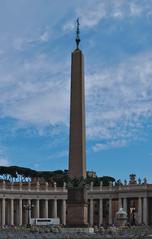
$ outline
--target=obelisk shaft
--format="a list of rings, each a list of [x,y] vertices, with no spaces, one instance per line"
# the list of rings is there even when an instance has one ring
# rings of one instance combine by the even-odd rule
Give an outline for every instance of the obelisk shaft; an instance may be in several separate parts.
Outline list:
[[[70,117],[70,135],[69,156],[69,176],[72,178],[76,177],[77,178],[86,177],[86,158],[85,125],[85,104],[84,83],[84,60],[82,52],[78,49],[77,49],[72,53],[71,74],[71,96]]]

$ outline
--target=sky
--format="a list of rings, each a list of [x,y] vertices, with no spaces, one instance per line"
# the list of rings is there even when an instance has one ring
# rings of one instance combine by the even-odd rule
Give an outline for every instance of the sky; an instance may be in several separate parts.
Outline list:
[[[13,165],[28,167],[38,170],[47,170],[68,169],[69,128],[71,52],[75,49],[75,23],[78,16],[80,20],[81,42],[80,47],[83,52],[85,60],[85,86],[86,108],[87,170],[96,171],[98,176],[111,176],[122,181],[129,178],[129,174],[133,173],[137,175],[137,179],[147,177],[148,182],[152,182],[151,170],[152,166],[152,26],[152,0],[78,0],[74,1],[68,0],[0,0],[0,165],[6,166]]]

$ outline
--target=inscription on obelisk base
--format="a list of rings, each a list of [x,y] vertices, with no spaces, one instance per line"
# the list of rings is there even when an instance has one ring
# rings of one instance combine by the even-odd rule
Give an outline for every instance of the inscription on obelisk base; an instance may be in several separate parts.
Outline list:
[[[76,50],[72,53],[71,74],[71,94],[70,117],[70,133],[69,156],[69,176],[71,179],[71,181],[78,181],[78,185],[75,187],[74,183],[71,188],[68,189],[67,212],[67,224],[77,226],[83,226],[88,224],[88,211],[87,196],[87,192],[85,188],[85,184],[83,187],[83,181],[86,176],[86,162],[85,129],[85,107],[84,84],[84,60],[82,52],[79,49],[79,44],[80,40],[79,33],[79,21],[77,20]]]

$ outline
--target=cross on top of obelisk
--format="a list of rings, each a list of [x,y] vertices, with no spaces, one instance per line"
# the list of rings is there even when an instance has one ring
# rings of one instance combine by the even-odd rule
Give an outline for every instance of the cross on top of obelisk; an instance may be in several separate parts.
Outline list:
[[[76,21],[76,49],[78,50],[79,49],[80,37],[80,32],[79,25],[80,27],[79,19],[79,17]]]

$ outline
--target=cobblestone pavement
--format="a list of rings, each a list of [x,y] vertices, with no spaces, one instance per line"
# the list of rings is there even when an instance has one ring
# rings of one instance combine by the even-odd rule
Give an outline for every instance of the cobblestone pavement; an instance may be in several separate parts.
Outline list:
[[[0,231],[0,239],[58,239],[56,238],[63,239],[73,239],[77,238],[86,239],[88,238],[93,239],[97,239],[99,238],[104,239],[108,238],[109,239],[136,239],[134,238],[143,239],[148,239],[152,238],[152,227],[142,226],[140,227],[136,227],[126,228],[128,227],[122,228],[110,227],[106,229],[102,228],[104,227],[99,228],[95,228],[96,232],[94,233],[63,233],[61,228],[51,228],[53,229],[47,228],[28,228],[24,227],[20,228],[1,228]],[[55,230],[51,233],[50,230]]]

